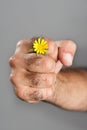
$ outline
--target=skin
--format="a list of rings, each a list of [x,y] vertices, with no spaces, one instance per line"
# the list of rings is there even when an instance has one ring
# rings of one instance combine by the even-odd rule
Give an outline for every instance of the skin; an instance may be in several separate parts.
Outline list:
[[[32,49],[33,41],[38,38],[31,38],[33,39],[22,40],[17,43],[16,50],[13,56],[10,58],[9,63],[12,69],[10,76],[10,79],[14,86],[14,89],[17,96],[21,99],[30,103],[36,103],[42,100],[46,101],[65,109],[70,110],[77,110],[86,111],[87,109],[87,80],[86,82],[87,77],[87,73],[85,70],[79,69],[62,69],[63,65],[67,66],[71,66],[76,49],[76,45],[73,41],[67,40],[61,41],[57,41],[57,42],[47,38],[44,39],[48,42],[49,49],[46,56],[44,55],[40,55],[29,51]]]

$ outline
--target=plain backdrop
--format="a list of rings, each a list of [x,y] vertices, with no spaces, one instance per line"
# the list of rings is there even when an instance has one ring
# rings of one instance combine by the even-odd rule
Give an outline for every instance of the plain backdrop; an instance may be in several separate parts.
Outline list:
[[[74,61],[73,66],[76,67],[87,67],[87,0],[0,0],[0,130],[87,130],[87,113],[85,112],[76,112],[66,111],[47,103],[41,102],[39,104],[33,105],[29,104],[18,99],[15,95],[13,90],[13,86],[10,82],[9,80],[10,68],[8,62],[9,57],[13,54],[15,50],[16,44],[20,39],[30,38],[33,36],[46,36],[56,40],[70,39],[75,41],[76,42],[78,47],[76,55]]]

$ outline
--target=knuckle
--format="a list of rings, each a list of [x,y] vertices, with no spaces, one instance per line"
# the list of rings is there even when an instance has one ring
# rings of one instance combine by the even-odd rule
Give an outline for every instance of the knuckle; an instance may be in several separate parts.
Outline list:
[[[13,84],[15,82],[14,79],[15,79],[14,74],[10,74],[10,80]]]
[[[23,59],[18,56],[19,55],[15,55],[13,56],[9,59],[9,63],[11,67],[16,67],[20,66],[24,64]]]
[[[9,60],[9,63],[12,68],[15,64],[15,59],[13,55]]]
[[[24,98],[23,99],[23,94],[21,93],[21,89],[20,92],[17,88],[15,91],[16,96],[21,99],[23,100]]]
[[[17,43],[17,47],[19,47],[24,44],[25,40],[21,40]]]
[[[10,81],[11,81],[13,85],[17,85],[17,77],[15,72],[14,71],[13,69],[12,72],[10,75]]]
[[[26,96],[27,97],[25,92],[23,88],[19,88],[18,85],[15,90],[15,93],[17,97],[23,100],[26,100]]]

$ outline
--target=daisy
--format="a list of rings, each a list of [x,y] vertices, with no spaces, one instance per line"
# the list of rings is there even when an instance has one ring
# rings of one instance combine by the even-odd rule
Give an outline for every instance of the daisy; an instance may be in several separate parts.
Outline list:
[[[42,55],[46,54],[47,50],[48,50],[48,46],[47,41],[46,41],[42,38],[38,38],[38,39],[34,41],[33,46],[34,52],[36,52],[38,54],[44,54]]]

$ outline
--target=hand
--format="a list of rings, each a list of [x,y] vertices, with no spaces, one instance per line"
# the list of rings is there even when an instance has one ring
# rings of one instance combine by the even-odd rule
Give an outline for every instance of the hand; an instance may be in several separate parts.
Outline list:
[[[17,45],[16,50],[14,54],[10,59],[9,61],[11,68],[12,66],[12,71],[10,77],[11,81],[14,85],[15,92],[18,97],[28,102],[33,103],[37,102],[41,100],[46,100],[48,101],[55,96],[56,74],[61,70],[61,69],[63,65],[69,66],[72,65],[73,58],[76,50],[76,46],[74,42],[70,41],[58,41],[56,42],[46,38],[45,39],[48,43],[49,49],[46,56],[45,55],[41,55],[34,53],[29,53],[29,50],[33,48],[32,47],[33,41],[35,40],[34,38],[32,39],[19,41]]]

